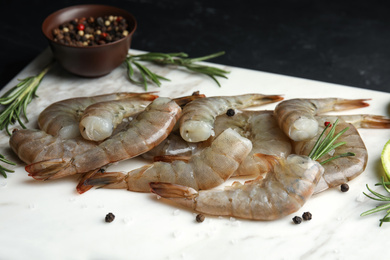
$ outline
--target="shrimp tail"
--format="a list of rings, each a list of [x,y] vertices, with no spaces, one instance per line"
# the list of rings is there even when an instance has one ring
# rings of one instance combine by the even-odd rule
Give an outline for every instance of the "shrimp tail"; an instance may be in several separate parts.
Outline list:
[[[335,103],[333,108],[335,112],[336,111],[339,111],[348,110],[366,107],[370,105],[364,101],[371,100],[369,99],[338,99]]]
[[[80,194],[82,194],[89,190],[94,186],[92,185],[88,185],[84,182],[96,174],[99,170],[100,169],[96,169],[85,173],[81,175],[78,185],[76,187],[77,192]]]
[[[83,191],[85,187],[88,187],[97,186],[101,188],[124,189],[127,189],[127,184],[125,179],[126,175],[126,174],[119,172],[98,172],[88,178],[85,178],[82,183],[80,182],[78,187],[78,191]]]
[[[27,174],[37,180],[47,180],[56,179],[72,175],[77,173],[75,169],[72,165],[72,160],[68,158],[60,158],[56,159],[51,159],[38,162],[27,165],[24,169],[30,174]]]
[[[179,204],[190,208],[195,209],[196,203],[196,199],[199,194],[195,189],[188,187],[180,185],[168,183],[158,182],[152,182],[149,184],[152,192],[160,197],[168,199],[174,201]]]
[[[281,95],[258,95],[255,100],[258,102],[254,102],[254,106],[257,105],[262,105],[266,104],[273,103],[280,101],[284,99]]]
[[[191,156],[181,155],[161,155],[159,156],[154,156],[153,159],[154,162],[160,161],[161,162],[166,162],[170,163],[174,161],[179,160],[184,162],[188,162],[190,160]]]
[[[366,115],[360,123],[360,127],[364,128],[377,129],[386,129],[390,128],[390,119],[383,116],[377,115]]]
[[[204,94],[194,93],[194,94],[190,96],[186,96],[173,99],[180,107],[183,107],[188,103],[194,100],[201,98],[205,98],[206,96]]]
[[[142,100],[148,101],[152,101],[159,97],[158,95],[151,94],[156,92],[149,92],[147,93],[142,93],[136,96],[137,97]],[[129,97],[132,98],[133,98],[133,96]]]
[[[272,155],[265,154],[261,153],[257,153],[252,155],[257,162],[261,162],[262,172],[268,173],[269,172],[273,171],[275,165],[278,164],[278,159],[279,157]]]

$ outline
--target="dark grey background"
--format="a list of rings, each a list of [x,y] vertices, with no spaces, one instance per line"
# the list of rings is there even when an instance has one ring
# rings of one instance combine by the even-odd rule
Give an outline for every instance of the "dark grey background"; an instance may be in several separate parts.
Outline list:
[[[173,52],[182,51],[187,53],[192,57],[200,56],[224,50],[227,54],[210,61],[217,63],[275,73],[376,90],[390,92],[390,2],[374,0],[366,1],[316,1],[312,0],[292,1],[274,1],[170,0],[137,0],[85,1],[59,0],[51,1],[0,0],[0,37],[2,48],[0,59],[0,87],[8,82],[33,59],[47,47],[47,43],[41,32],[41,24],[45,17],[58,9],[72,5],[90,3],[103,3],[123,8],[133,13],[138,22],[138,28],[133,39],[132,47],[140,50],[160,52]]]

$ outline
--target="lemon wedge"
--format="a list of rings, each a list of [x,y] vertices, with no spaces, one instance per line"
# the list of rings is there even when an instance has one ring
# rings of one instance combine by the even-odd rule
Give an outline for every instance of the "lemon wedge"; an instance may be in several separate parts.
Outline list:
[[[390,139],[385,145],[382,151],[381,155],[381,159],[382,165],[384,169],[387,180],[390,181]]]

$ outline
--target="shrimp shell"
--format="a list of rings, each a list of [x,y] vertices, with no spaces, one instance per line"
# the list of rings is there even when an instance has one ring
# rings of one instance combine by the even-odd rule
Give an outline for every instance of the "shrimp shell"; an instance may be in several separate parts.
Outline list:
[[[372,115],[344,115],[340,116],[317,116],[316,118],[319,127],[317,135],[310,140],[297,142],[294,143],[294,151],[298,154],[309,154],[312,148],[322,132],[324,128],[324,123],[327,122],[334,123],[337,118],[340,120],[336,127],[336,133],[347,127],[350,128],[336,140],[339,142],[346,142],[345,144],[339,147],[330,154],[325,155],[319,160],[323,161],[333,156],[336,156],[348,152],[352,152],[356,155],[339,158],[326,163],[323,166],[325,171],[318,184],[315,190],[315,194],[323,191],[329,188],[336,187],[353,179],[360,175],[366,168],[368,157],[368,152],[362,139],[356,128],[356,127],[365,128],[387,129],[390,128],[390,120],[382,116]],[[344,122],[346,121],[351,122],[351,123]]]
[[[71,158],[79,154],[81,154],[98,145],[93,142],[85,140],[81,137],[73,139],[61,139],[61,138],[52,136],[41,130],[31,129],[22,129],[13,132],[10,138],[9,143],[11,148],[20,159],[26,163],[29,164],[40,161],[56,158]]]
[[[317,162],[306,156],[301,156],[292,154],[285,158],[278,158],[274,156],[257,154],[260,156],[265,156],[267,161],[272,165],[272,172],[263,177],[241,184],[237,182],[223,190],[205,190],[197,191],[193,188],[167,183],[150,183],[151,191],[161,197],[170,199],[181,205],[192,209],[198,212],[218,216],[230,216],[240,218],[258,220],[275,220],[290,214],[299,210],[302,206],[312,195],[319,179],[323,172],[323,167]]]
[[[101,141],[111,136],[115,128],[126,118],[142,112],[157,96],[153,95],[148,95],[143,100],[141,96],[128,99],[99,102],[91,105],[86,108],[81,118],[79,125],[79,130],[84,139],[94,141]]]
[[[339,111],[365,107],[370,104],[365,103],[366,99],[356,99],[356,100],[336,98],[325,98],[321,99],[292,99],[283,101],[277,105],[274,111],[280,127],[293,141],[300,141],[312,138],[318,133],[318,123],[314,117],[315,115],[331,111]]]
[[[95,141],[101,141],[111,136],[118,125],[121,124],[124,118],[131,117],[143,111],[149,103],[158,97],[158,96],[147,93],[146,94],[142,94],[129,98],[124,99],[99,102],[91,105],[86,108],[81,118],[79,126],[80,133],[85,139]],[[206,97],[204,94],[195,93],[190,96],[181,97],[174,99],[179,106],[183,106],[193,100]]]
[[[260,153],[270,155],[274,155],[278,157],[287,157],[292,152],[292,145],[290,140],[279,127],[272,111],[236,111],[235,116],[221,115],[216,118],[215,125],[215,133],[218,134],[226,128],[232,128],[243,136],[249,139],[252,143],[253,147],[250,153],[240,165],[240,166],[234,174],[236,176],[260,175],[269,171],[268,163],[261,161],[263,157],[254,156],[254,154]]]
[[[146,97],[148,93],[128,93],[124,92],[122,93],[118,93],[101,95],[89,97],[83,97],[68,99],[53,103],[41,112],[38,118],[38,125],[40,129],[54,136],[60,136],[61,138],[68,139],[80,136],[79,126],[79,122],[85,108],[93,104],[104,101],[125,99],[140,96]]]
[[[125,188],[131,191],[148,192],[150,189],[149,183],[158,181],[175,183],[188,186],[197,190],[202,189],[209,189],[217,186],[226,181],[237,168],[251,150],[252,146],[250,141],[231,129],[228,129],[223,132],[212,142],[211,146],[206,148],[199,153],[191,157],[187,163],[180,160],[173,161],[172,163],[162,162],[156,162],[131,171],[126,174],[118,172],[107,172],[96,175],[85,181],[85,185],[98,185],[107,188]]]
[[[150,150],[164,140],[171,131],[181,114],[181,109],[175,102],[168,98],[157,98],[135,119],[129,125],[130,127],[125,131],[119,133],[106,140],[95,147],[70,159],[66,158],[58,158],[34,163],[26,166],[25,168],[29,175],[38,180],[56,179],[75,174],[88,172],[92,170],[100,168],[111,163],[131,158]]]
[[[277,102],[283,99],[280,95],[247,94],[236,96],[224,96],[208,97],[201,99],[195,100],[191,102],[183,108],[183,114],[180,120],[180,133],[184,140],[191,142],[198,142],[207,140],[209,137],[214,135],[213,127],[215,118],[219,115],[226,112],[229,109],[237,109]]]

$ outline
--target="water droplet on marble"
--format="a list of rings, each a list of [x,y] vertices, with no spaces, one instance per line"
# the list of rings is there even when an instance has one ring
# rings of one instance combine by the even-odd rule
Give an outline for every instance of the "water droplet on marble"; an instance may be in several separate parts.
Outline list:
[[[177,209],[173,211],[173,215],[176,216],[180,214],[180,210],[178,209]]]
[[[123,217],[123,222],[126,224],[128,224],[132,222],[134,220],[130,217],[125,217],[124,219]]]
[[[0,182],[0,188],[5,188],[7,185],[7,181],[3,179],[1,179]]]

